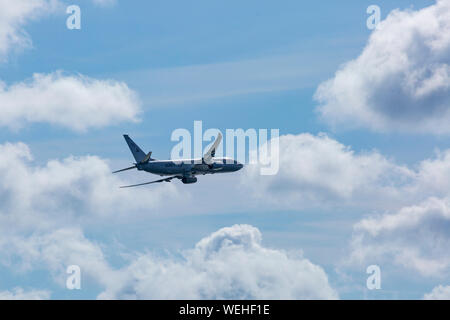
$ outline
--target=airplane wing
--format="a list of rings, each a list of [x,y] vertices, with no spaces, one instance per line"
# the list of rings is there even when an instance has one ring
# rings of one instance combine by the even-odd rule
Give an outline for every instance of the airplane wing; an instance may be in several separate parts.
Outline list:
[[[217,148],[221,142],[222,138],[222,134],[219,132],[217,137],[210,149],[207,151],[203,157],[203,159],[206,164],[211,164],[212,162],[212,158],[215,157],[215,153]]]
[[[179,176],[171,176],[173,177],[169,177],[154,181],[143,183],[133,185],[123,186],[119,187],[122,188],[127,188],[140,186],[145,185],[156,183],[165,182],[170,182],[172,179],[177,178],[181,179],[180,178]]]

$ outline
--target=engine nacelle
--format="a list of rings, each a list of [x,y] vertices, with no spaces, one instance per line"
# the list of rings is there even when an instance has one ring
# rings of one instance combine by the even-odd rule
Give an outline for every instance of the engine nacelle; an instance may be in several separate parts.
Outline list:
[[[182,180],[183,183],[186,184],[196,183],[197,182],[197,178],[195,177],[183,177]]]

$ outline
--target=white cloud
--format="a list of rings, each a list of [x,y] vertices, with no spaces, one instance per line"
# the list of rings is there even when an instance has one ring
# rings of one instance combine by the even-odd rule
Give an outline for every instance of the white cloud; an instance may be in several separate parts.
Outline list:
[[[23,26],[29,22],[42,16],[53,12],[58,8],[60,8],[60,2],[57,0],[16,0],[12,1],[8,0],[0,0],[0,62],[5,61],[8,55],[11,51],[24,49],[31,46],[31,40],[23,28]]]
[[[292,256],[283,251],[263,247],[261,243],[261,235],[258,229],[248,225],[235,225],[231,227],[221,229],[198,242],[194,249],[184,252],[182,260],[157,258],[148,254],[140,256],[124,271],[126,275],[120,278],[125,282],[120,286],[114,285],[114,288],[108,288],[99,297],[105,299],[117,298],[126,299],[306,299],[337,299],[338,295],[330,286],[326,275],[322,268],[301,257]]]
[[[397,165],[375,151],[365,152],[357,152],[324,134],[314,135],[306,133],[297,135],[285,135],[280,137],[279,148],[280,162],[278,174],[271,176],[260,176],[260,165],[248,166],[242,179],[244,188],[251,190],[257,199],[273,204],[298,208],[334,204],[372,204],[381,198],[396,199],[405,184],[409,184],[415,176],[414,172],[404,166]]]
[[[440,277],[448,276],[450,268],[450,258],[448,254],[448,248],[450,244],[450,198],[441,199],[431,198],[417,205],[404,207],[395,213],[376,216],[371,216],[360,221],[355,226],[355,232],[352,239],[350,263],[366,263],[370,261],[378,261],[378,264],[387,263],[393,263],[404,268],[418,272],[423,276]]]
[[[0,300],[45,300],[50,299],[50,292],[46,290],[36,290],[34,289],[26,291],[20,287],[16,287],[18,288],[15,288],[11,291],[0,291]]]
[[[448,181],[450,181],[450,149],[437,153],[436,158],[424,160],[417,165],[409,182],[401,187],[397,187],[398,196],[401,201],[392,209],[385,205],[381,208],[385,213],[366,217],[355,224],[351,245],[351,255],[348,264],[365,264],[375,261],[380,264],[397,266],[416,272],[426,277],[445,277],[449,275],[450,265],[450,258],[447,253],[450,242],[450,187]],[[379,198],[378,201],[382,202],[387,198]]]
[[[376,130],[387,131],[429,132],[438,134],[450,133],[450,1],[440,0],[436,4],[418,11],[405,10],[407,11],[393,10],[371,35],[368,43],[359,57],[345,64],[336,72],[335,77],[321,84],[314,97],[320,102],[319,112],[324,119],[334,125],[363,126]]]
[[[140,110],[140,103],[135,92],[128,88],[125,83],[111,80],[99,80],[80,75],[64,75],[61,71],[49,74],[34,74],[32,79],[8,86],[0,80],[0,101],[2,116],[0,120],[0,126],[19,128],[29,123],[44,122],[70,128],[74,130],[81,131],[94,127],[100,127],[124,121],[136,121]]]
[[[450,194],[450,149],[441,151],[437,150],[435,159],[425,159],[418,166],[416,178],[417,181],[413,191],[418,194],[422,194],[426,196],[437,196],[441,197]]]
[[[433,289],[431,293],[428,293],[424,295],[424,299],[427,300],[450,300],[450,286],[443,286],[441,285],[434,288]]]
[[[51,273],[55,280],[61,287],[65,287],[67,276],[66,270],[69,265],[79,265],[83,279],[89,279],[103,286],[112,286],[116,280],[119,281],[117,272],[112,269],[106,260],[100,245],[86,238],[80,227],[67,227],[59,226],[53,230],[47,230],[39,229],[38,225],[36,229],[30,236],[24,233],[17,233],[13,235],[8,234],[8,238],[5,236],[0,239],[0,243],[2,263],[20,272],[25,272],[35,270],[47,270]]]

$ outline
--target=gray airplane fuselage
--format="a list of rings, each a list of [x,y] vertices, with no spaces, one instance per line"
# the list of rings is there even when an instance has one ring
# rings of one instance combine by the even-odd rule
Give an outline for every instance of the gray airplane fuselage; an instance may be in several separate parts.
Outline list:
[[[138,170],[144,171],[161,176],[182,175],[187,177],[191,177],[197,175],[202,175],[219,173],[234,172],[240,170],[243,166],[242,164],[235,160],[227,158],[214,158],[211,164],[202,163],[202,159],[172,160],[155,160],[145,163],[136,165]]]

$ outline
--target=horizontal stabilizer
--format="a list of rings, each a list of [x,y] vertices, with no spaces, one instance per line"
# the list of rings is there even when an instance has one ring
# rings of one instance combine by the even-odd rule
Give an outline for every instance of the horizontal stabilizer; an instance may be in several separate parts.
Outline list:
[[[112,172],[113,174],[116,173],[117,173],[129,170],[136,168],[137,168],[135,164],[134,166],[119,170]]]

